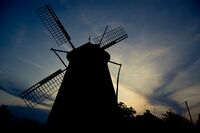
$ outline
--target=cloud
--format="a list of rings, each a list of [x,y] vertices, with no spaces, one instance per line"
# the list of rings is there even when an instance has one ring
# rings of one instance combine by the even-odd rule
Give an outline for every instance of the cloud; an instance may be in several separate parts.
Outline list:
[[[15,92],[13,95],[13,92],[8,90],[9,89],[3,88],[1,85],[0,90],[0,104],[13,105],[24,105],[24,104],[23,100],[19,98],[19,97]]]
[[[200,83],[196,84],[186,87],[183,86],[184,88],[178,90],[170,95],[170,98],[173,99],[182,106],[183,110],[183,112],[189,119],[188,114],[188,113],[186,109],[185,101],[189,102],[188,103],[188,107],[189,106],[192,117],[194,121],[197,121],[199,113],[200,107],[200,84],[198,84]]]
[[[179,102],[170,97],[172,95],[178,91],[183,90],[183,89],[188,87],[189,86],[194,85],[199,82],[200,82],[200,73],[199,73],[197,68],[199,68],[200,66],[199,60],[200,56],[197,52],[197,50],[195,49],[190,48],[191,52],[190,50],[188,53],[185,51],[182,53],[178,53],[183,55],[182,56],[178,61],[171,65],[175,66],[171,68],[170,71],[166,71],[164,75],[163,76],[162,81],[159,87],[155,89],[154,87],[154,93],[150,97],[150,98],[152,101],[153,102],[157,101],[161,101],[161,104],[165,103],[169,105],[169,107],[173,107],[173,109],[179,112],[183,112],[184,110],[180,104],[179,106]],[[188,55],[189,54],[191,55],[192,57],[187,57]],[[185,97],[187,97],[187,95],[185,92]],[[185,45],[189,45],[187,44],[182,44]]]
[[[74,43],[82,46],[83,40],[88,39],[88,36],[99,31],[99,34],[103,33],[105,25],[109,24],[109,26],[122,25],[128,33],[129,38],[119,44],[117,44],[107,50],[111,55],[111,59],[122,64],[122,68],[120,78],[120,99],[125,101],[137,110],[142,110],[145,103],[145,106],[154,106],[160,108],[164,106],[167,107],[172,108],[178,112],[183,112],[185,111],[182,99],[186,99],[190,103],[192,110],[199,110],[199,89],[200,75],[199,71],[200,65],[199,61],[200,55],[200,27],[199,10],[193,1],[189,2],[179,2],[175,1],[165,2],[129,1],[128,3],[124,2],[121,4],[119,0],[114,3],[110,1],[96,3],[96,1],[91,1],[88,3],[81,1],[76,2],[60,0],[59,3],[66,7],[61,17],[67,16],[65,20],[72,30],[72,41],[76,38],[78,43]],[[34,57],[40,58],[40,55],[35,55],[35,51],[33,50],[33,46],[40,47],[33,42],[29,43],[30,37],[26,35],[28,31],[24,25],[19,28],[17,28],[15,34],[11,38],[14,52],[23,53],[24,49],[19,49],[23,45],[29,47],[33,53]],[[36,68],[45,71],[44,67],[26,56],[26,58],[19,56],[14,56],[19,60]],[[27,80],[31,80],[33,82],[32,78],[38,76],[41,72],[37,72],[31,69],[31,73],[25,76]],[[11,89],[0,88],[11,94],[16,95],[19,89],[14,87]],[[39,41],[42,46],[52,44],[50,40],[46,43]],[[48,102],[43,104],[48,106]],[[39,36],[40,40],[44,37]],[[61,8],[57,11],[63,11]],[[46,59],[50,57],[49,56],[45,56]],[[20,71],[19,74],[20,74],[25,71]],[[33,30],[30,30],[32,35]],[[62,4],[66,2],[69,4]]]
[[[65,2],[65,0],[59,0],[60,5],[61,4],[64,4]]]
[[[162,79],[162,73],[157,68],[156,60],[161,57],[167,54],[167,49],[162,48],[152,49],[138,48],[137,47],[125,44],[120,44],[120,46],[115,48],[115,47],[111,50],[112,56],[111,55],[112,60],[122,63],[121,78],[121,80],[123,83],[133,87],[134,90],[143,94],[144,95],[148,95],[152,93],[153,89],[159,86]],[[123,48],[120,47],[125,47]]]
[[[19,93],[21,92],[21,88],[15,84],[18,84],[9,80],[3,79],[1,79],[0,82],[0,90],[2,90],[6,92],[11,95],[18,97],[19,97]]]
[[[40,103],[35,106],[35,108],[47,110],[51,110],[52,107],[55,100],[56,96],[58,92],[57,90],[57,92],[53,94]]]
[[[16,105],[25,106],[26,106],[26,105],[23,100],[22,100],[19,95],[23,91],[23,87],[19,87],[19,83],[15,83],[11,81],[5,80],[1,80],[0,83],[0,104]],[[37,108],[41,109],[50,110],[51,107],[55,99],[55,95],[58,93],[55,93],[55,94],[41,102],[39,105],[35,106]]]
[[[12,106],[20,106],[22,108],[27,108],[25,103],[19,96],[19,95],[22,91],[22,89],[17,87],[15,86],[17,85],[13,85],[15,84],[10,82],[6,84],[3,81],[4,85],[1,82],[0,89],[0,104],[2,104]],[[45,111],[49,111],[51,107],[52,99],[49,100],[45,100],[45,101],[38,105],[34,108],[35,110],[42,109]],[[17,114],[16,112],[16,115],[23,115],[21,114]],[[49,104],[49,102],[47,101],[51,101],[50,102]]]
[[[0,70],[0,74],[1,76],[4,72],[5,71]]]
[[[15,55],[14,56],[21,61],[31,65],[35,67],[45,71],[46,69],[42,66],[32,61],[19,56]]]
[[[41,123],[45,123],[47,121],[49,112],[50,111],[42,109],[34,108],[30,108],[22,106],[8,106],[9,110],[10,108],[11,113],[14,117],[21,118],[30,118],[28,119],[39,121]]]
[[[126,42],[119,45],[116,45],[109,50],[112,60],[122,63],[122,67],[121,80],[122,83],[133,87],[129,87],[129,89],[138,94],[145,96],[145,99],[148,99],[150,105],[156,105],[157,107],[163,105],[176,111],[180,113],[184,113],[185,111],[184,105],[181,104],[178,100],[173,97],[178,91],[185,91],[184,88],[186,88],[196,84],[196,83],[200,82],[200,74],[198,69],[200,66],[199,60],[200,56],[200,46],[199,29],[199,25],[195,21],[188,24],[184,24],[174,29],[169,28],[168,30],[157,29],[151,30],[151,34],[149,31],[141,30],[140,34],[133,38],[128,38]],[[181,93],[185,95],[182,97],[188,97],[189,93]],[[198,103],[193,103],[197,109]],[[176,35],[171,33],[176,32]],[[196,97],[195,100],[199,101]],[[192,96],[195,93],[191,93]],[[131,32],[132,36],[134,34]],[[193,91],[197,91],[196,89]]]
[[[193,118],[197,119],[198,114],[200,109],[200,83],[200,74],[199,70],[200,66],[200,58],[193,63],[186,69],[178,74],[167,88],[168,88],[166,93],[169,94],[169,98],[170,98],[180,104],[178,105],[184,106],[184,101],[188,101],[188,103],[190,103],[191,110],[193,115]],[[185,108],[184,110],[183,108],[183,112],[186,112]]]
[[[122,84],[120,84],[119,89],[119,103],[120,101],[123,102],[129,106],[131,106],[136,110],[137,114],[141,114],[144,110],[145,109],[145,105],[149,105],[148,101],[145,96],[138,93],[132,90],[133,88],[131,86],[127,86]]]
[[[25,44],[27,41],[27,35],[28,31],[26,25],[22,24],[17,28],[16,29],[14,32],[14,34],[11,34],[11,35],[10,42],[11,40],[10,44],[13,46],[11,46],[14,51],[18,50],[20,48],[25,45]]]

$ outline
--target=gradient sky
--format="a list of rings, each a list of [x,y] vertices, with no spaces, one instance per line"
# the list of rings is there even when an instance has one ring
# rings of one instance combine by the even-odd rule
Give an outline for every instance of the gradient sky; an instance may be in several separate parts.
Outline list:
[[[123,26],[129,37],[125,40],[107,49],[111,56],[111,60],[122,64],[122,68],[120,78],[119,100],[134,108],[138,113],[142,113],[145,109],[149,109],[154,113],[159,114],[164,113],[167,109],[171,109],[188,117],[184,102],[187,101],[191,110],[192,118],[196,120],[200,111],[200,16],[200,0],[103,0],[46,0],[45,3],[49,3],[53,8],[70,35],[75,46],[76,47],[80,46],[88,41],[89,36],[92,38],[103,33],[107,24],[110,30],[118,26]],[[1,18],[0,25],[1,32],[0,33],[0,104],[25,106],[22,100],[18,97],[19,93],[36,83],[50,74],[63,67],[55,55],[48,49],[53,48],[66,50],[70,50],[69,44],[61,46],[57,46],[55,42],[38,17],[35,12],[36,9],[44,5],[44,1],[36,0],[32,1],[22,0],[1,0],[0,5],[0,14]],[[110,72],[112,76],[114,86],[116,83],[117,67],[110,64]],[[52,99],[43,104],[48,105],[47,109],[51,108]]]

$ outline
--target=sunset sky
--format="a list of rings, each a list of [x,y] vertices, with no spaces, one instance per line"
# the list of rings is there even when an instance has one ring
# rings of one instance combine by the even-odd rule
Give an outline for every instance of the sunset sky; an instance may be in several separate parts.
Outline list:
[[[124,28],[128,35],[127,39],[107,49],[111,56],[111,60],[122,64],[119,89],[119,100],[132,107],[140,114],[149,109],[153,113],[157,115],[163,113],[169,108],[188,117],[186,107],[184,102],[187,101],[191,110],[192,118],[196,120],[200,111],[200,14],[200,0],[101,0],[36,0],[32,1],[22,0],[1,0],[0,5],[0,30],[0,93],[0,104],[20,106],[26,106],[19,97],[19,93],[27,89],[50,74],[63,67],[56,56],[50,50],[50,48],[60,49],[70,51],[70,45],[66,44],[58,46],[37,15],[35,10],[48,2],[52,7],[68,32],[72,39],[73,44],[78,47],[88,42],[89,37],[93,38],[97,35],[101,35],[108,24],[108,30],[120,26]],[[116,80],[118,67],[109,63],[110,72],[113,80],[113,84],[116,85]],[[52,99],[45,102],[50,105],[46,107],[38,107],[49,110],[52,104]]]

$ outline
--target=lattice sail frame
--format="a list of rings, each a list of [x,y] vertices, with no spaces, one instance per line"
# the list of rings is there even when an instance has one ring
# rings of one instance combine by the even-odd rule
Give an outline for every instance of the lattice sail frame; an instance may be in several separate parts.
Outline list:
[[[94,38],[94,42],[97,44],[100,44],[100,47],[103,49],[105,49],[123,40],[127,38],[128,36],[127,34],[121,26],[118,27],[110,31],[106,32],[104,36],[103,35],[102,35],[98,36]],[[103,40],[102,37],[102,36],[103,36]],[[100,43],[101,40],[101,45]]]
[[[59,20],[55,13],[49,4],[48,4],[44,6],[36,10],[36,11],[38,15],[41,19],[45,26],[49,31],[59,46],[60,45],[61,45],[68,42],[71,38],[70,37]]]
[[[38,104],[45,100],[45,99],[49,97],[53,94],[58,91],[62,82],[66,69],[63,70],[59,69],[59,70],[55,72],[49,76],[39,82],[31,87],[20,94],[20,96],[24,101],[28,107],[33,107]]]

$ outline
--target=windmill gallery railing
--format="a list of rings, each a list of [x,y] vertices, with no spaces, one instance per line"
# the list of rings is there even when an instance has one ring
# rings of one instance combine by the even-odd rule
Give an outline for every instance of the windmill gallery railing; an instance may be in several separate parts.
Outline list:
[[[59,70],[55,72],[49,76],[42,80],[25,91],[20,94],[20,97],[23,99],[27,106],[32,107],[40,103],[47,98],[59,90],[61,84],[65,73],[66,69],[63,70],[59,69]]]

